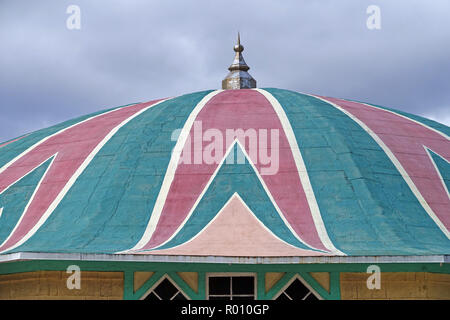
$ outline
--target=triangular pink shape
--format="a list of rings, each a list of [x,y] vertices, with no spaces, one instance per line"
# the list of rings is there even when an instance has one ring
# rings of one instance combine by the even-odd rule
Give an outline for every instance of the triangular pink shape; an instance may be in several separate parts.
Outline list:
[[[211,222],[195,237],[189,241],[176,247],[168,249],[150,251],[137,253],[143,254],[162,255],[184,255],[207,256],[235,256],[258,257],[289,256],[319,256],[327,254],[309,250],[305,250],[294,247],[281,240],[271,233],[254,215],[243,202],[239,195],[234,195]]]

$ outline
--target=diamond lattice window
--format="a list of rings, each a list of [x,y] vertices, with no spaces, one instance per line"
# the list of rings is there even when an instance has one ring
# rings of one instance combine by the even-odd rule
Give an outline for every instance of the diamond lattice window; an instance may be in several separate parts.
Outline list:
[[[167,278],[166,278],[158,284],[146,297],[144,300],[187,300],[186,296]]]
[[[319,298],[306,286],[297,278],[289,284],[287,288],[282,291],[281,292],[275,299],[276,300],[286,300],[284,301],[292,300],[296,301],[301,300],[319,300]]]

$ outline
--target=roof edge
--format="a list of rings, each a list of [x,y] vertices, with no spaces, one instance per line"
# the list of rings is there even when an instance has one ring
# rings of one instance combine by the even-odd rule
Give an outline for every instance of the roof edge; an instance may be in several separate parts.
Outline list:
[[[442,255],[408,256],[404,255],[400,256],[330,256],[308,257],[237,257],[215,256],[183,256],[179,255],[175,256],[161,255],[123,254],[101,254],[79,253],[50,253],[28,252],[17,252],[8,254],[0,255],[0,263],[20,261],[41,260],[57,260],[109,262],[154,262],[177,263],[203,263],[264,264],[325,264],[380,263],[450,263],[450,255]]]

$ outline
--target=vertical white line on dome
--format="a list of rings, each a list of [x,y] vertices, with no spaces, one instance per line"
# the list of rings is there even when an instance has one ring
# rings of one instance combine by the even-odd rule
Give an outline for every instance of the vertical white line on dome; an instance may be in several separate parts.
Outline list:
[[[174,148],[158,195],[147,226],[141,238],[134,247],[117,253],[125,253],[125,252],[138,250],[147,244],[150,240],[155,230],[161,215],[171,185],[175,176],[176,169],[177,169],[180,157],[190,131],[197,116],[206,104],[216,95],[224,90],[217,90],[211,92],[202,98],[202,100],[196,105],[186,121],[179,136]]]
[[[445,226],[436,215],[424,198],[413,181],[400,162],[387,145],[383,142],[381,138],[363,122],[351,113],[338,105],[321,97],[309,94],[304,94],[325,102],[329,104],[344,113],[359,125],[378,143],[385,153],[389,158],[400,173],[403,178],[424,209],[431,218],[445,235],[450,239],[450,233]],[[383,110],[385,109],[377,108]]]
[[[288,118],[282,107],[276,98],[267,91],[260,89],[252,89],[261,93],[270,102],[280,121],[290,146],[297,169],[301,183],[305,193],[311,213],[316,229],[320,239],[326,248],[332,252],[339,255],[346,255],[335,247],[330,238],[325,227],[309,177],[297,140]]]
[[[149,109],[170,99],[164,99],[150,105],[137,112],[112,129],[92,151],[68,181],[66,184],[38,221],[27,234],[23,236],[20,240],[13,245],[1,251],[0,254],[13,249],[21,245],[34,235],[38,229],[42,226],[64,197],[78,178],[95,156],[101,149],[115,134],[118,130],[130,121]],[[70,128],[89,120],[123,108],[130,107],[126,106],[124,107],[115,109],[86,119],[45,138],[31,147],[21,154],[21,156],[28,152],[38,145],[49,139],[49,138],[69,129]],[[0,245],[0,247],[4,245],[13,234],[15,229],[17,228],[33,198],[38,189],[38,186],[34,192],[32,197],[29,201],[19,221],[16,225],[14,229],[9,235],[7,239]],[[42,177],[39,185],[46,175],[48,170],[50,169],[54,160],[54,158]],[[0,172],[5,169],[6,165]],[[15,158],[16,159],[20,158],[20,156]],[[11,161],[8,166],[12,163]]]

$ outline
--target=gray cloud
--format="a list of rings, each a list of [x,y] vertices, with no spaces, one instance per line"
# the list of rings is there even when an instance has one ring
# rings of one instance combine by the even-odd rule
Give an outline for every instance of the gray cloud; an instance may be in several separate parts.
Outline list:
[[[285,1],[136,1],[77,0],[67,1],[24,1],[2,0],[0,4],[0,39],[2,46],[0,54],[0,142],[80,115],[110,107],[219,87],[233,56],[232,48],[237,30],[241,31],[245,58],[260,87],[276,87],[370,102],[434,118],[450,125],[450,19],[450,1],[378,1]],[[366,9],[369,4],[379,5],[382,13],[382,30],[373,31],[366,29]],[[66,28],[66,9],[71,3],[81,7],[81,30],[71,31]]]

